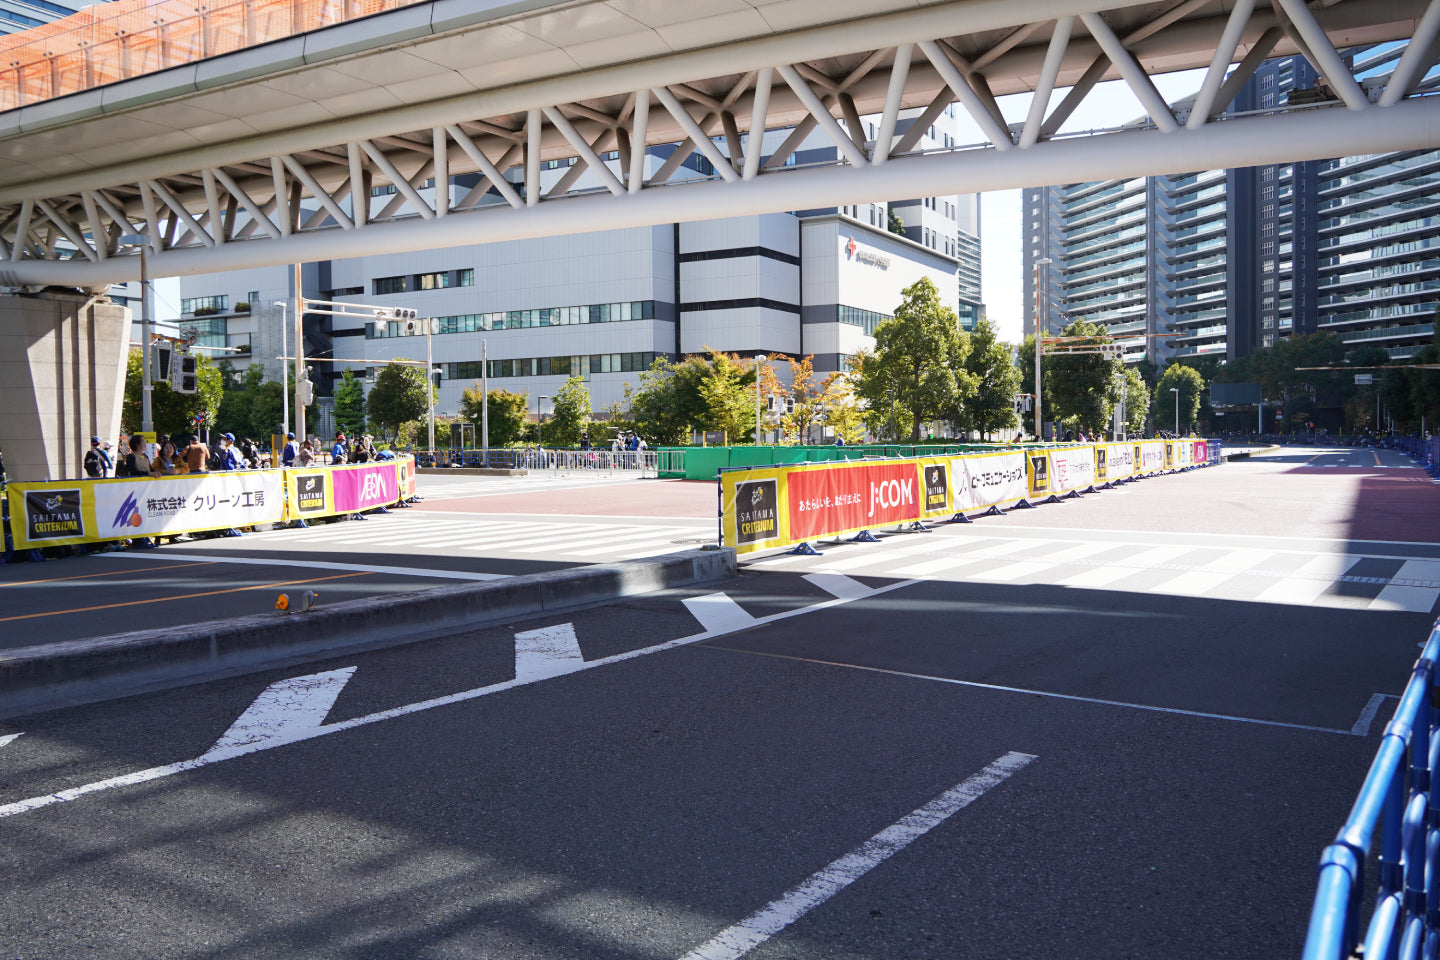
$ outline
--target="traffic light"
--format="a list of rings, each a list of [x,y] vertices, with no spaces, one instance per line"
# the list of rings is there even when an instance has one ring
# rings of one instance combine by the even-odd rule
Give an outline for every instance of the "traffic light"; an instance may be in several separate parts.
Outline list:
[[[170,383],[172,379],[172,360],[174,353],[172,345],[169,341],[158,341],[152,344],[151,353],[151,366],[150,377],[152,383]]]
[[[198,389],[198,376],[197,359],[194,355],[187,353],[177,355],[178,363],[173,364],[171,387],[177,392],[185,394],[195,394]]]

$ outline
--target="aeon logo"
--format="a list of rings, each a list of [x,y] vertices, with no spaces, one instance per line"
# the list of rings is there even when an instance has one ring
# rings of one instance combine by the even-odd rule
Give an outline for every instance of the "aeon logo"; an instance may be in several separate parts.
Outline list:
[[[383,476],[377,473],[370,473],[365,478],[361,496],[362,501],[386,499],[388,495],[386,489]]]

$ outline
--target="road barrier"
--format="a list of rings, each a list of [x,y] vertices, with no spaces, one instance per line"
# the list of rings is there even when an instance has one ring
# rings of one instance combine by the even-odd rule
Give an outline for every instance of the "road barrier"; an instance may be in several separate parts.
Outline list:
[[[1187,470],[1217,462],[1219,446],[1206,440],[1159,440],[1128,443],[1065,445],[940,456],[861,460],[853,462],[800,463],[721,469],[718,476],[720,542],[742,554],[791,546],[798,552],[813,552],[810,541],[853,533],[859,541],[873,538],[869,531],[890,526],[922,526],[925,520],[947,517],[956,522],[969,522],[967,512],[999,513],[1007,505],[1022,507],[1076,496],[1154,474]]]
[[[362,464],[262,470],[220,471],[174,476],[9,483],[5,488],[7,552],[68,545],[197,533],[356,513],[396,503],[415,495],[414,460],[403,459]]]
[[[1359,955],[1361,906],[1366,900],[1375,903],[1364,937],[1363,956],[1377,959],[1435,957],[1440,933],[1440,798],[1432,798],[1431,785],[1440,756],[1440,737],[1435,736],[1437,716],[1436,660],[1440,658],[1440,626],[1437,622],[1422,652],[1344,826],[1321,856],[1317,889],[1303,954],[1304,960],[1341,960]],[[1367,879],[1366,864],[1378,829],[1380,844],[1378,864],[1372,879]]]
[[[416,454],[417,466],[424,468],[466,468],[512,470],[547,471],[566,474],[584,471],[599,471],[606,474],[631,473],[641,476],[657,476],[660,455],[655,451],[597,449],[593,450],[537,448],[521,449],[506,448],[487,451],[475,450],[438,450],[432,455],[423,451]]]
[[[1433,478],[1440,477],[1440,437],[1398,437],[1390,439],[1387,444],[1408,454],[1414,461],[1425,469]]]

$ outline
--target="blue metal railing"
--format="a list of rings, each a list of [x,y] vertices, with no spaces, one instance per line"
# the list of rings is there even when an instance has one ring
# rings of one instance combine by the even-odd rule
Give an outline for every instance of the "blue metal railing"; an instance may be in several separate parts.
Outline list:
[[[1303,955],[1304,960],[1347,960],[1358,952],[1362,900],[1368,891],[1364,868],[1379,826],[1380,848],[1374,886],[1376,901],[1364,939],[1363,956],[1377,960],[1411,960],[1418,957],[1435,958],[1440,947],[1440,795],[1431,796],[1432,773],[1440,761],[1440,736],[1436,736],[1437,704],[1436,661],[1440,656],[1440,624],[1436,622],[1353,806],[1335,841],[1322,852],[1316,894]]]

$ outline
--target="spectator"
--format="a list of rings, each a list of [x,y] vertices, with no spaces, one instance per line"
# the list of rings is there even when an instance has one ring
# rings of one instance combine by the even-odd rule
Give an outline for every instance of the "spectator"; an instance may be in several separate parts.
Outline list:
[[[314,463],[315,459],[312,442],[307,439],[300,446],[294,465],[300,467],[309,467]]]
[[[198,474],[206,471],[206,462],[208,458],[208,451],[197,435],[191,435],[188,443],[183,452],[183,456],[188,472],[192,474]]]
[[[222,457],[222,468],[227,471],[243,469],[248,465],[235,445],[235,436],[229,432],[222,435],[223,446]]]
[[[126,456],[124,462],[126,475],[132,477],[147,477],[151,471],[149,458],[145,451],[145,444],[143,436],[137,434],[131,436],[129,442],[129,452]]]
[[[331,464],[344,464],[346,461],[346,438],[342,431],[336,434],[336,439],[331,451]]]
[[[156,457],[152,459],[150,473],[153,478],[158,478],[180,472],[176,464],[176,448],[170,437],[163,435],[160,439],[160,450]]]
[[[593,448],[588,433],[584,433],[581,438],[580,447],[581,451],[589,451]]]
[[[296,461],[299,453],[299,446],[296,442],[294,432],[287,432],[286,437],[286,442],[281,455],[281,467],[292,467],[296,465]]]
[[[110,444],[99,437],[92,437],[90,450],[85,454],[83,464],[86,475],[91,478],[105,478],[112,474],[114,466],[110,456],[107,452]]]
[[[357,436],[352,442],[349,457],[349,461],[355,463],[365,463],[369,461],[370,457],[370,453],[367,447],[366,437],[362,436]]]

